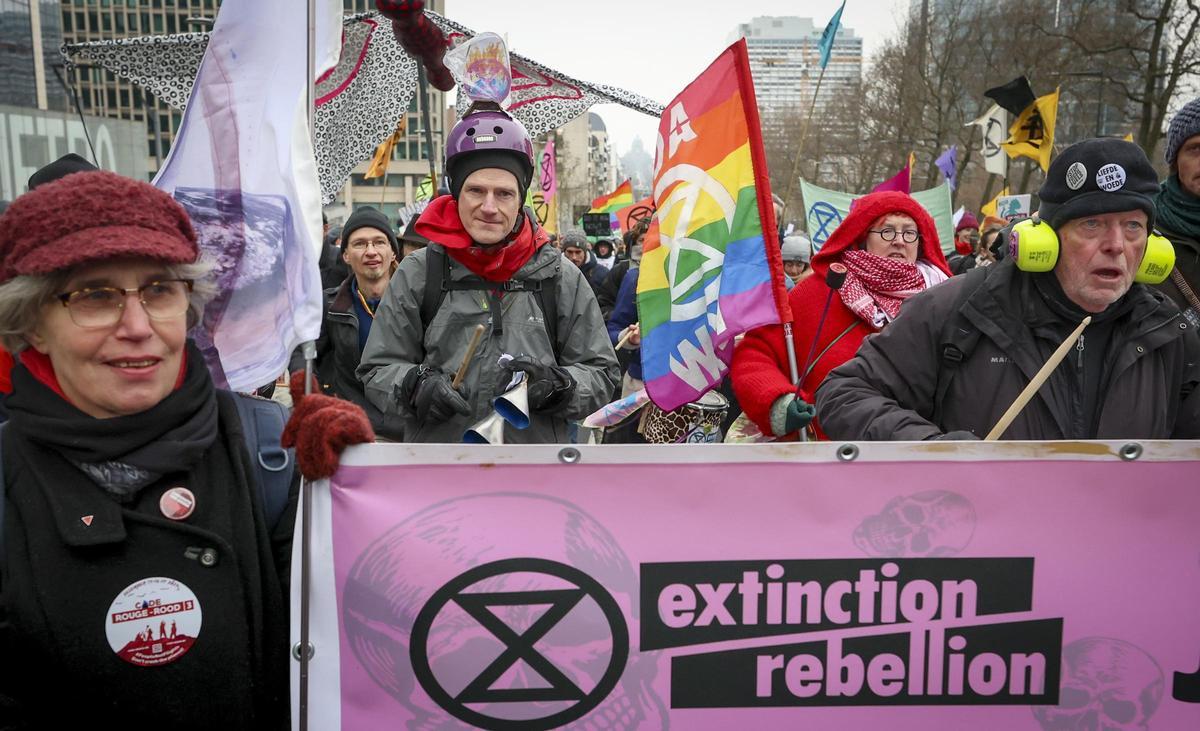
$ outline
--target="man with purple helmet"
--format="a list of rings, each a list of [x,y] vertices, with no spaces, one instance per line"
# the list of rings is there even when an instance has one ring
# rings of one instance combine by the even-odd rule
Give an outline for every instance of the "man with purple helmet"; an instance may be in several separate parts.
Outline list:
[[[566,264],[530,211],[521,207],[533,177],[533,143],[523,125],[494,104],[476,102],[448,136],[445,166],[451,192],[432,201],[414,227],[431,244],[404,258],[379,306],[357,373],[370,400],[383,411],[403,417],[405,442],[461,442],[464,431],[493,412],[491,402],[520,370],[527,376],[530,426],[522,430],[505,425],[505,443],[559,443],[568,441],[568,426],[607,403],[619,376],[617,362],[591,288],[576,267]],[[452,385],[453,375],[462,363],[477,324],[485,326],[484,337],[469,362],[461,386]],[[501,365],[500,355],[513,356]]]

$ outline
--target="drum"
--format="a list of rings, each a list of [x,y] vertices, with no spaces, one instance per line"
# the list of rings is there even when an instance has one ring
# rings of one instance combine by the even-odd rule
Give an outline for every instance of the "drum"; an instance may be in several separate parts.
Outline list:
[[[647,443],[657,444],[702,443],[720,443],[723,439],[722,424],[729,407],[728,399],[717,391],[710,391],[695,401],[672,411],[666,413],[651,403],[645,407],[645,418],[640,430]]]

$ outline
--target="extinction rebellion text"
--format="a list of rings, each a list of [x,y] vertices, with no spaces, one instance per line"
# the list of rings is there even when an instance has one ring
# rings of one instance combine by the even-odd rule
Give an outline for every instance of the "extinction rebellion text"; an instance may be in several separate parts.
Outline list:
[[[671,703],[674,708],[833,705],[1057,704],[1062,619],[972,622],[977,618],[1032,610],[1033,558],[991,558],[987,559],[845,559],[694,562],[643,564],[641,574],[641,651],[781,636],[821,633],[809,641],[773,644],[738,642],[720,651],[678,655],[672,658]]]

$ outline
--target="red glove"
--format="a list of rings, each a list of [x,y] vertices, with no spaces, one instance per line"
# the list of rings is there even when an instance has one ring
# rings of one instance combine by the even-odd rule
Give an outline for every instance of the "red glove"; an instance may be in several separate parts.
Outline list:
[[[316,393],[306,396],[303,392],[304,375],[302,371],[292,375],[290,386],[294,407],[280,441],[285,448],[295,447],[297,462],[304,477],[313,480],[329,477],[337,470],[341,452],[349,445],[374,442],[375,435],[366,413],[360,406],[348,401]]]

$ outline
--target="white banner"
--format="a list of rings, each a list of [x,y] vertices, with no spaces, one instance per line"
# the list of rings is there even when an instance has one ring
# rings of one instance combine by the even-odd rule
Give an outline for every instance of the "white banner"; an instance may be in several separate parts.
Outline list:
[[[246,392],[273,381],[285,370],[290,354],[300,343],[318,338],[322,312],[322,295],[318,264],[321,241],[321,198],[307,117],[307,17],[294,0],[227,0],[221,7],[174,145],[154,183],[185,206],[195,226],[203,254],[214,262],[218,296],[206,308],[204,320],[193,332],[218,385]],[[317,76],[336,62],[340,46],[341,2],[318,0],[315,48]]]

